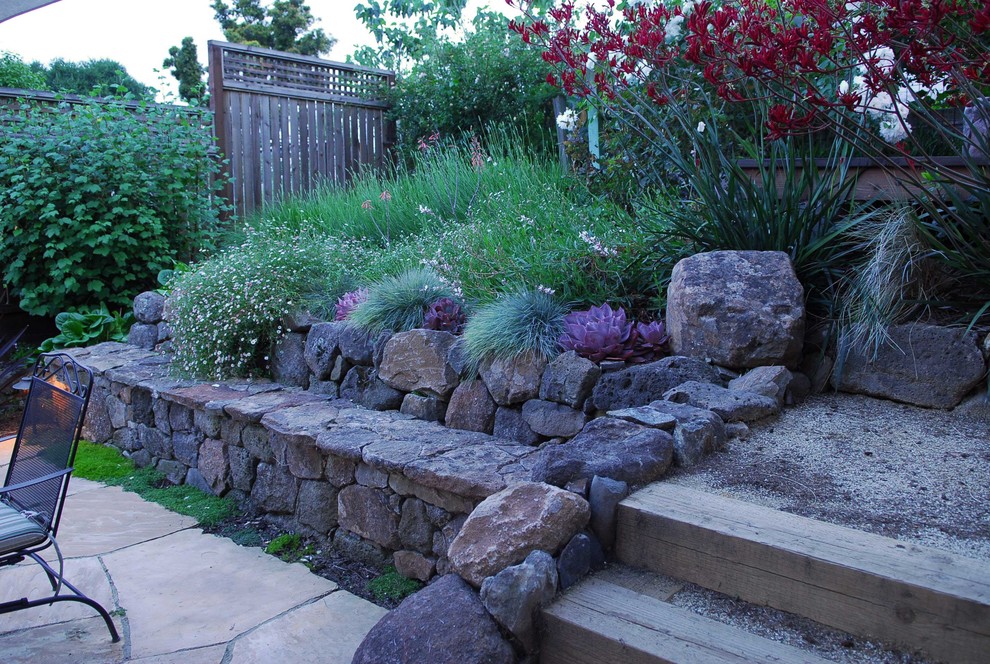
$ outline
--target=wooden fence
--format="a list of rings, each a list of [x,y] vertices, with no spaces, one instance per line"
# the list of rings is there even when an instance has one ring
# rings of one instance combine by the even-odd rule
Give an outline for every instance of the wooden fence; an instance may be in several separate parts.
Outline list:
[[[394,83],[394,73],[260,48],[210,41],[209,46],[210,96],[220,150],[227,157],[233,182],[227,196],[237,214],[244,214],[289,194],[305,193],[322,182],[346,183],[357,172],[365,168],[383,169],[390,163],[395,137],[395,123],[386,119],[388,90]]]

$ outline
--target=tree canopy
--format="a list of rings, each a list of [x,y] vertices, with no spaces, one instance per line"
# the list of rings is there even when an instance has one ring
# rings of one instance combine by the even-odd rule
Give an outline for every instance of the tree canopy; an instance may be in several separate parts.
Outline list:
[[[202,77],[206,69],[199,63],[197,48],[192,37],[187,36],[182,41],[180,46],[172,46],[169,51],[169,57],[163,61],[163,67],[171,69],[172,76],[179,81],[179,88],[178,92],[181,99],[191,103],[196,102],[202,103],[206,97],[206,87]]]
[[[214,0],[212,7],[226,39],[235,43],[260,46],[282,51],[307,55],[320,55],[328,52],[336,40],[319,28],[311,28],[316,21],[309,7],[300,0],[276,0],[267,6],[263,6],[260,0],[235,0],[229,5],[223,0]]]
[[[140,99],[149,99],[154,97],[155,92],[154,88],[144,85],[129,75],[123,65],[113,60],[104,59],[73,62],[62,59],[54,59],[47,68],[37,64],[31,65],[44,73],[48,88],[55,91],[88,96],[120,95],[121,90]]]

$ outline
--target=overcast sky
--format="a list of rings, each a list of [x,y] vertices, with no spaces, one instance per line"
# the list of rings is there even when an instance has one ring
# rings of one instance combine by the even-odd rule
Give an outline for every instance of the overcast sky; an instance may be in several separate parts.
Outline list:
[[[214,18],[210,0],[61,0],[50,5],[0,23],[0,51],[12,51],[28,62],[38,60],[46,64],[56,58],[77,61],[108,58],[120,62],[131,76],[144,84],[176,90],[178,85],[167,71],[159,71],[170,47],[179,44],[185,36],[194,37],[201,61],[206,64],[208,39],[223,40],[223,36]],[[309,0],[308,4],[319,21],[316,25],[337,39],[337,43],[326,58],[343,61],[356,45],[370,44],[374,41],[354,16],[353,7],[359,0]],[[469,7],[486,5],[499,9],[506,8],[504,0],[470,0]]]

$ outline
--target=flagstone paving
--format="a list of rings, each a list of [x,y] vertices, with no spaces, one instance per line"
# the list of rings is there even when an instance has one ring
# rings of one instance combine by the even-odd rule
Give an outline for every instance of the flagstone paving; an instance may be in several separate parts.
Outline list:
[[[66,559],[66,578],[110,610],[123,640],[114,645],[102,620],[93,610],[79,603],[62,603],[0,615],[0,662],[6,664],[139,662],[143,664],[256,664],[294,662],[349,663],[362,638],[387,611],[339,588],[300,564],[288,564],[255,548],[241,547],[230,540],[203,533],[191,518],[179,515],[123,490],[76,478],[71,481],[58,538]],[[0,570],[0,602],[26,596],[41,597],[49,586],[38,565],[25,563]],[[5,471],[13,441],[0,443],[0,477]]]

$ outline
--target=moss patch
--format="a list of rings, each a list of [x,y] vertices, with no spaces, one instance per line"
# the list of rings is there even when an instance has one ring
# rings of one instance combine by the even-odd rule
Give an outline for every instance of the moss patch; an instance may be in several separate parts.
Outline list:
[[[397,603],[406,597],[414,593],[423,587],[422,583],[416,580],[405,577],[398,573],[394,566],[387,566],[383,574],[368,583],[368,589],[374,596],[379,603],[385,602]]]

